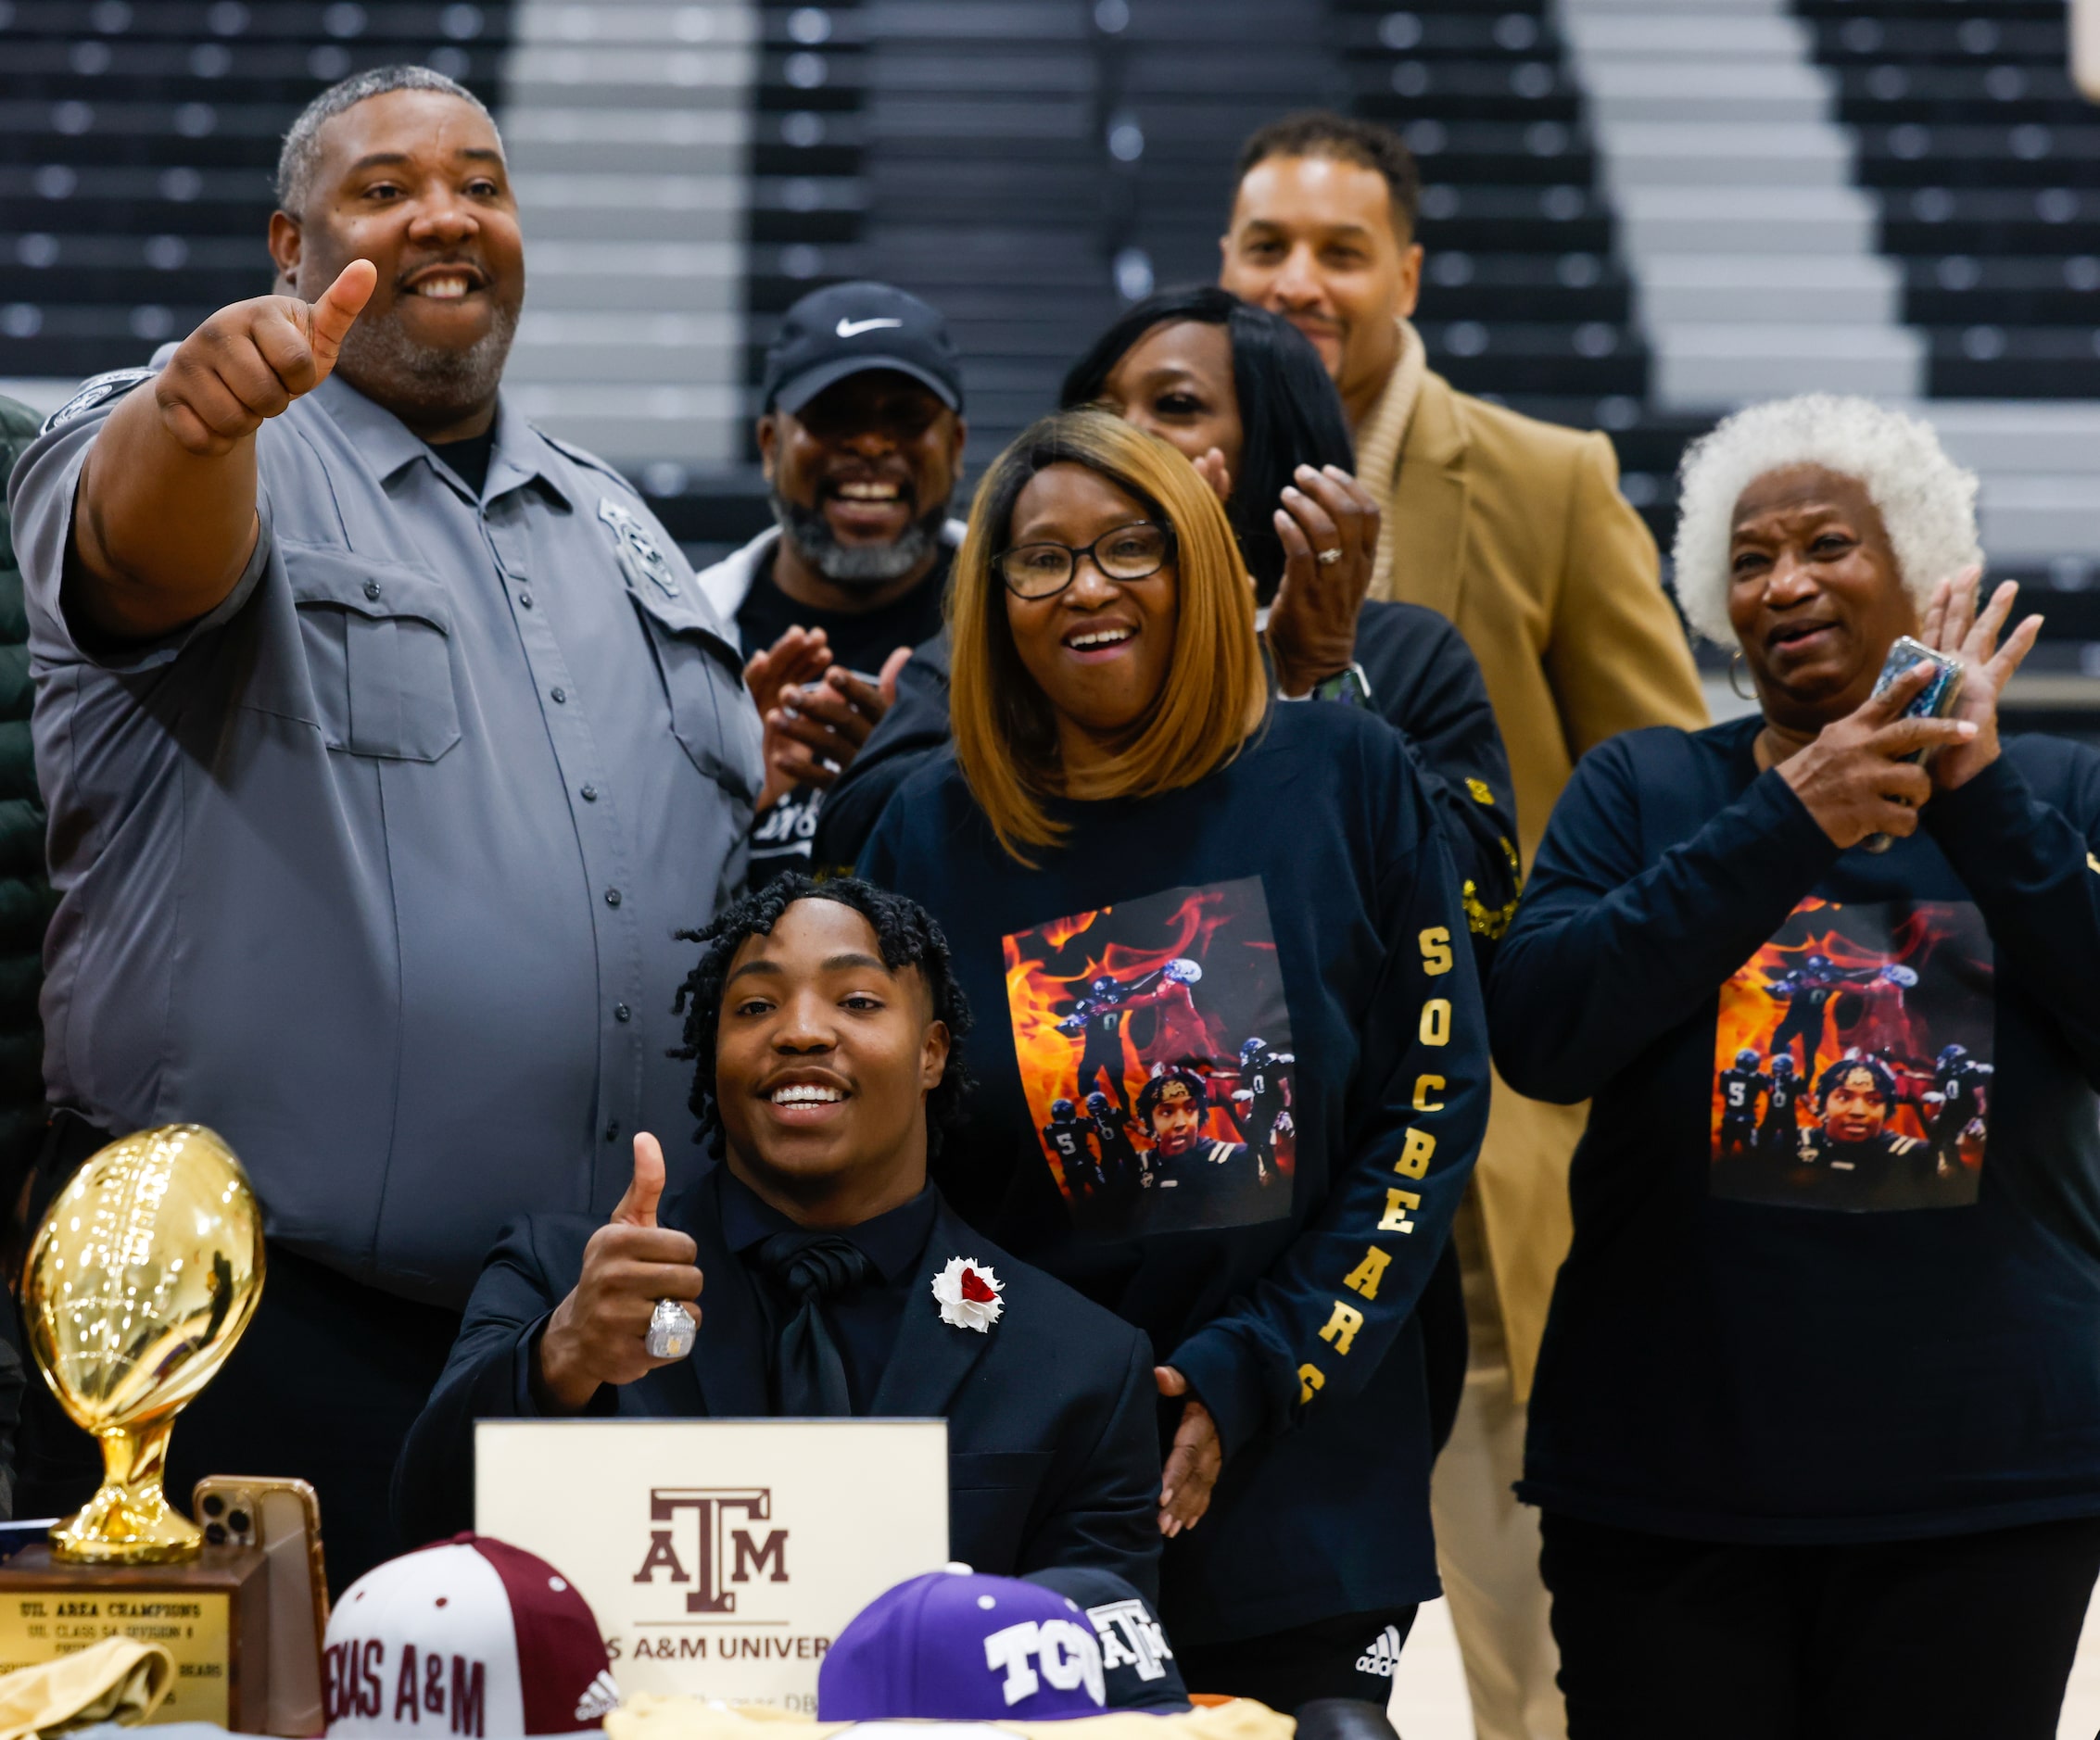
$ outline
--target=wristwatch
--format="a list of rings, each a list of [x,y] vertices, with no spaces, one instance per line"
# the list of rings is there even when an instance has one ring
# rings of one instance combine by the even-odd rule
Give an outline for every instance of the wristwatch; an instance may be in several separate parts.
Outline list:
[[[1368,708],[1372,703],[1371,685],[1360,663],[1353,662],[1343,670],[1316,683],[1305,696],[1287,696],[1279,691],[1279,699],[1287,701],[1315,700],[1337,702],[1359,708]]]

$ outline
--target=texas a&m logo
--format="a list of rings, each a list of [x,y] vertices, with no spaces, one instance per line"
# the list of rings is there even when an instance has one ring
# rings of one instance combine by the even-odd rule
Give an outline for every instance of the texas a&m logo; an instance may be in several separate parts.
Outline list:
[[[1159,1621],[1153,1617],[1141,1599],[1132,1598],[1089,1608],[1086,1611],[1100,1644],[1105,1670],[1129,1664],[1142,1681],[1164,1679],[1167,1662],[1173,1655]]]
[[[654,1585],[660,1578],[687,1588],[685,1606],[689,1613],[727,1615],[737,1612],[736,1585],[758,1580],[783,1584],[790,1580],[787,1558],[788,1529],[759,1529],[772,1519],[771,1488],[671,1488],[651,1489],[651,1542],[633,1582]]]
[[[420,1724],[427,1713],[432,1733],[478,1737],[486,1734],[487,1670],[483,1659],[429,1648],[420,1654],[414,1643],[400,1643],[398,1664],[389,1663],[386,1641],[350,1637],[327,1645],[323,1663],[324,1720],[331,1725],[354,1719]]]

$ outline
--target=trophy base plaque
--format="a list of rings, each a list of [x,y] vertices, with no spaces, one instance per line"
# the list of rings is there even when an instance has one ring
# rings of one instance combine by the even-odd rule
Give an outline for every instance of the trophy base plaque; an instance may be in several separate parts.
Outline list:
[[[268,1618],[266,1558],[259,1547],[204,1547],[197,1557],[184,1564],[86,1565],[56,1559],[44,1544],[36,1544],[0,1564],[0,1672],[52,1660],[113,1635],[130,1636],[166,1647],[176,1668],[170,1695],[152,1718],[153,1722],[203,1721],[238,1732],[263,1733],[267,1708]]]

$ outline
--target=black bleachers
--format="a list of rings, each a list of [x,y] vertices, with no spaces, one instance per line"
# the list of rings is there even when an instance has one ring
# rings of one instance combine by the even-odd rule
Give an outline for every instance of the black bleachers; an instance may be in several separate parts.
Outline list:
[[[1818,57],[1839,79],[1841,119],[1858,130],[1860,179],[1883,200],[1882,248],[1904,264],[1906,319],[1927,330],[1930,347],[1929,393],[1939,397],[2100,397],[2100,113],[2079,96],[2068,75],[2064,6],[2059,0],[1795,0],[1813,31]]]
[[[858,275],[865,270],[859,245],[867,201],[864,171],[865,9],[854,0],[816,6],[765,0],[761,11],[762,48],[754,101],[750,219],[751,261],[746,298],[751,316],[749,377],[754,385],[775,317],[813,286]]]
[[[1325,59],[1290,11],[1253,0],[879,0],[868,8],[873,37],[867,246],[879,269],[944,308],[967,356],[975,465],[1053,404],[1061,373],[1123,301],[1166,284],[1214,278],[1233,150],[1255,118],[1321,99]]]
[[[853,274],[888,278],[925,296],[946,312],[967,359],[973,471],[1052,402],[1063,370],[1128,296],[1214,274],[1234,149],[1254,118],[1336,97],[1323,41],[1299,9],[1238,0],[878,0],[818,9],[767,1],[765,72],[759,96],[747,377],[755,383],[775,315],[807,288]],[[823,30],[821,82],[796,83],[789,61],[813,52],[793,32]],[[796,207],[783,197],[796,178],[809,183]],[[703,536],[688,505],[666,506]],[[730,523],[717,506],[709,523]]]
[[[1372,0],[1333,0],[1333,29],[1355,112],[1397,127],[1416,153],[1425,181],[1422,233],[1428,259],[1418,320],[1433,365],[1464,390],[1494,396],[1557,421],[1628,427],[1647,392],[1648,357],[1631,316],[1630,285],[1614,252],[1612,220],[1600,189],[1583,106],[1544,0],[1498,0],[1493,6],[1438,0],[1397,11]]]
[[[803,294],[830,283],[867,275],[870,269],[862,238],[867,221],[866,140],[867,42],[869,10],[857,0],[761,0],[759,69],[753,101],[749,219],[744,377],[754,393],[762,375],[764,355],[781,313]],[[676,495],[659,495],[642,485],[652,509],[697,565],[712,562],[772,523],[757,465],[756,434],[747,432],[744,466],[724,474],[689,476]]]
[[[1576,92],[1540,0],[1398,12],[1360,0],[1295,7],[1246,0],[870,0],[823,9],[826,75],[815,91],[786,77],[788,57],[811,53],[790,31],[816,9],[769,3],[753,235],[751,379],[778,309],[809,285],[856,271],[895,278],[946,309],[968,357],[975,463],[1049,403],[1062,368],[1121,301],[1155,287],[1213,276],[1237,145],[1253,125],[1297,107],[1341,106],[1401,126],[1423,162],[1429,270],[1421,319],[1433,360],[1461,385],[1567,421],[1627,425],[1644,396],[1647,370]],[[821,99],[820,125],[800,122],[813,144],[791,145],[779,132],[789,117]],[[795,174],[813,182],[792,209],[777,194]]]
[[[492,104],[510,19],[507,4],[293,4],[261,0],[0,0],[0,376],[73,377],[142,360],[158,342],[187,331],[218,306],[268,290],[266,232],[278,142],[299,107],[330,82],[369,66],[416,59],[459,78]]]
[[[1566,423],[1609,428],[1621,444],[1627,493],[1665,535],[1676,455],[1702,422],[1652,417],[1644,408],[1648,369],[1577,91],[1542,0],[1480,6],[1455,0],[1401,12],[1369,0],[1280,6],[1273,0],[875,0],[817,8],[767,0],[754,167],[749,379],[754,383],[774,315],[816,284],[863,273],[896,279],[946,310],[968,359],[973,471],[1052,399],[1062,370],[1123,300],[1159,286],[1213,277],[1238,144],[1260,121],[1305,106],[1340,107],[1400,127],[1422,159],[1428,260],[1420,320],[1434,364],[1461,385]],[[724,481],[656,504],[682,538],[718,547],[765,523],[754,483]]]

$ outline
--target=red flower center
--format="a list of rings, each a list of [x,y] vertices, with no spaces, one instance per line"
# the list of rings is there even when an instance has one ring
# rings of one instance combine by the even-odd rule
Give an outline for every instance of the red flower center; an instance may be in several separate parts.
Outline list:
[[[965,1267],[960,1277],[960,1292],[963,1299],[970,1302],[983,1304],[993,1302],[997,1297],[996,1292],[974,1269]]]

